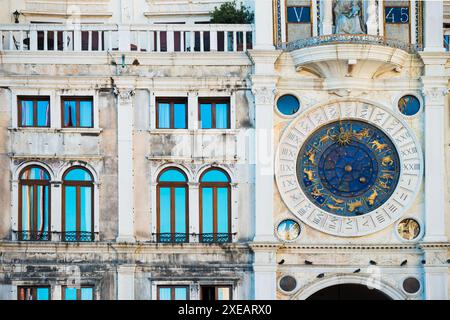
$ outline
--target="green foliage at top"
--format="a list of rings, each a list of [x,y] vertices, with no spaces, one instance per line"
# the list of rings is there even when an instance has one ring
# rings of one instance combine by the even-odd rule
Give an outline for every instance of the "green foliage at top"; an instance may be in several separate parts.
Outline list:
[[[218,24],[249,24],[253,23],[254,17],[254,13],[250,11],[250,8],[243,5],[242,1],[239,7],[234,0],[221,4],[220,7],[216,7],[210,14],[211,18],[211,23]]]

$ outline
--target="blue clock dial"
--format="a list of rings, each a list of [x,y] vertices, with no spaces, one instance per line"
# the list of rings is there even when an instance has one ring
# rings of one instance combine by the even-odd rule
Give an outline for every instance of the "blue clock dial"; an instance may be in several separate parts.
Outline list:
[[[309,199],[323,210],[327,212],[342,216],[356,216],[365,214],[376,209],[388,200],[396,188],[400,172],[400,160],[394,145],[387,135],[374,126],[361,121],[349,120],[344,120],[325,125],[313,133],[304,144],[299,154],[297,164],[297,174],[300,185]]]

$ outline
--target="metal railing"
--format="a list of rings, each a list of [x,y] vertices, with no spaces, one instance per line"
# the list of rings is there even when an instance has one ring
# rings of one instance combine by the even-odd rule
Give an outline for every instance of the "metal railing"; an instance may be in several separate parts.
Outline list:
[[[116,51],[163,52],[231,52],[246,51],[252,48],[253,34],[251,25],[229,24],[209,24],[189,25],[169,24],[135,25],[104,25],[100,24],[90,25],[32,24],[9,24],[0,26],[0,51],[67,51],[71,52]]]
[[[230,233],[206,233],[200,234],[190,233],[192,234],[184,233],[154,233],[153,236],[157,243],[174,243],[172,244],[181,243],[188,243],[190,239],[198,239],[194,242],[207,243],[231,243],[233,239],[234,234]]]
[[[24,231],[16,231],[18,241],[50,241],[51,239],[51,235],[50,233],[46,231],[43,232],[26,230]]]
[[[277,47],[288,52],[300,49],[324,45],[337,44],[365,44],[380,45],[403,50],[409,53],[414,53],[423,48],[418,45],[405,43],[398,40],[390,39],[381,36],[362,34],[364,35],[340,34],[334,34],[332,35],[325,35],[302,39],[286,43],[279,44]]]
[[[75,231],[71,232],[62,232],[61,235],[61,241],[66,242],[91,242],[95,241],[95,233],[93,232],[78,231]]]

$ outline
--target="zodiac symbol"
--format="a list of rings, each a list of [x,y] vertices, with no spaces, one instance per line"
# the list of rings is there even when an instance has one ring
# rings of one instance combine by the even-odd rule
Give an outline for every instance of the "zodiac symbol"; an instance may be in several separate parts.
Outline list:
[[[344,200],[337,199],[332,196],[329,197],[335,202],[335,203],[340,204],[344,203]]]
[[[389,185],[388,187],[387,182],[381,181],[380,180],[379,186],[384,189],[389,189]]]
[[[312,191],[311,194],[312,196],[317,197],[322,196],[322,194],[320,190],[321,190],[323,189],[319,189],[317,186],[315,186]]]
[[[376,140],[373,141],[369,143],[373,146],[375,146],[375,151],[380,151],[386,148],[387,146],[387,144],[383,144]]]
[[[378,194],[379,193],[375,190],[373,190],[373,193],[367,198],[369,205],[373,206],[376,198],[377,198]]]
[[[328,135],[328,131],[330,130],[328,130],[326,135],[321,136],[321,138],[319,140],[319,146],[321,146],[328,141],[331,140],[330,136]]]
[[[365,128],[364,129],[358,132],[353,134],[355,137],[361,140],[361,139],[369,137],[369,129]]]
[[[314,165],[316,165],[315,160],[315,151],[314,153],[312,149],[310,149],[310,150],[306,152],[306,156],[308,156],[309,161]]]
[[[351,213],[352,212],[357,208],[361,207],[363,205],[361,200],[356,202],[350,203],[348,205],[348,209]]]
[[[389,173],[385,173],[381,175],[380,178],[381,179],[389,180],[389,179],[393,180],[393,176]]]
[[[388,166],[393,165],[394,161],[392,160],[391,156],[386,156],[382,158],[381,163],[382,161],[382,166]]]
[[[313,174],[313,170],[306,170],[306,168],[302,171],[307,175],[307,179],[312,182],[313,181],[315,180]]]
[[[327,204],[327,207],[333,210],[343,210],[343,207],[339,206],[335,206],[330,204]]]

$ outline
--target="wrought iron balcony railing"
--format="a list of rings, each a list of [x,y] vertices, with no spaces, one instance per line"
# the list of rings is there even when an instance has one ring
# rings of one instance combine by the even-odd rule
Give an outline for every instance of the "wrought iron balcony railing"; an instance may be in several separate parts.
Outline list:
[[[110,51],[167,52],[232,52],[245,51],[252,48],[253,37],[251,25],[227,24],[206,24],[192,25],[170,24],[136,25],[82,25],[78,24],[68,25],[44,24],[10,24],[8,25],[0,25],[0,51],[62,51],[75,52]]]
[[[279,44],[278,48],[289,52],[300,49],[317,46],[333,44],[339,44],[344,43],[349,44],[367,44],[380,45],[403,50],[409,53],[414,53],[417,51],[423,49],[418,45],[405,43],[398,40],[390,39],[380,36],[375,35],[359,34],[354,35],[350,34],[334,34],[332,35],[325,35],[302,39],[286,43]]]
[[[233,239],[234,234],[228,233],[207,233],[199,234],[191,233],[193,234],[181,233],[156,233],[152,235],[154,235],[157,243],[185,243],[189,242],[189,237],[196,239],[201,243],[231,243]]]
[[[230,243],[232,240],[232,234],[226,233],[202,233],[204,234],[199,234],[199,238],[200,242],[205,243]]]
[[[156,236],[156,241],[159,243],[185,243],[189,242],[189,234],[187,233],[157,233]]]
[[[51,240],[51,235],[49,232],[45,231],[42,232],[38,231],[31,231],[28,230],[24,231],[18,231],[16,232],[18,241],[47,241]]]
[[[73,231],[75,232],[62,232],[61,235],[61,241],[66,242],[91,242],[95,241],[95,233],[93,232],[77,231]]]

